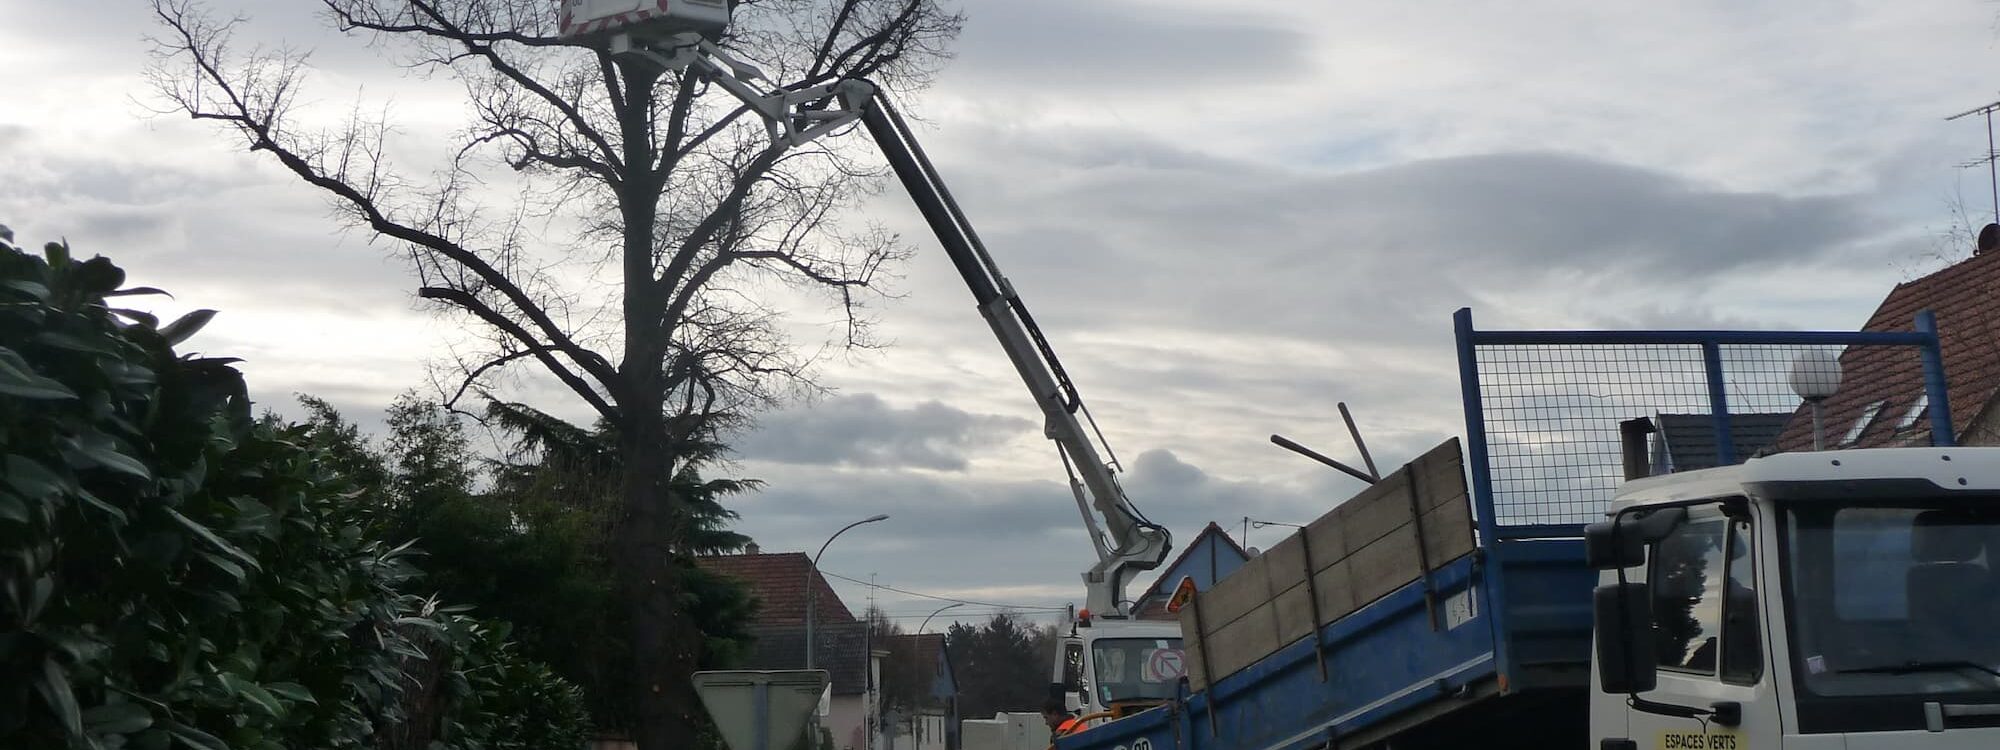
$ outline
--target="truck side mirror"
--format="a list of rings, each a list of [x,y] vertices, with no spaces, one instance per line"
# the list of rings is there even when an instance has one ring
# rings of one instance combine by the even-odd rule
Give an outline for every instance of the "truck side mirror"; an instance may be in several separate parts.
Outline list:
[[[1657,682],[1657,644],[1653,636],[1653,616],[1646,584],[1634,582],[1599,586],[1594,592],[1593,616],[1599,679],[1603,692],[1632,694],[1652,690]]]
[[[1586,564],[1594,570],[1606,570],[1631,567],[1643,564],[1645,560],[1645,544],[1660,540],[1685,518],[1687,509],[1675,507],[1649,511],[1635,511],[1617,514],[1609,520],[1588,524],[1584,530]]]

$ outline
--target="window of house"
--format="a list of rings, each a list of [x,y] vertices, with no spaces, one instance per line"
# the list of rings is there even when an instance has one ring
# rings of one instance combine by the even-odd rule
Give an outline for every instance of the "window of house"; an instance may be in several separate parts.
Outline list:
[[[1854,424],[1841,440],[1841,445],[1852,445],[1858,441],[1886,404],[1886,400],[1877,400],[1864,407]]]
[[[1928,393],[1919,395],[1902,417],[1897,426],[1897,430],[1907,429],[1915,425],[1926,412],[1928,404]]]

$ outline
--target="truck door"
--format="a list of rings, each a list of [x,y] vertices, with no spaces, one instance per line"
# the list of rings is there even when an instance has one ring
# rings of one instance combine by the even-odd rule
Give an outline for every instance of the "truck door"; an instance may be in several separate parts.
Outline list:
[[[1067,711],[1075,712],[1086,709],[1089,703],[1090,689],[1087,679],[1086,651],[1083,639],[1071,637],[1064,640],[1061,651],[1058,655],[1056,690],[1060,692]]]
[[[1663,750],[1741,750],[1778,748],[1782,738],[1777,692],[1769,667],[1766,619],[1759,598],[1757,570],[1767,564],[1760,555],[1748,506],[1731,517],[1715,506],[1693,509],[1649,550],[1646,580],[1653,607],[1658,659],[1658,687],[1639,696],[1654,703],[1705,709],[1735,707],[1741,718],[1733,727],[1714,718],[1682,718],[1627,707],[1629,736],[1636,747]]]

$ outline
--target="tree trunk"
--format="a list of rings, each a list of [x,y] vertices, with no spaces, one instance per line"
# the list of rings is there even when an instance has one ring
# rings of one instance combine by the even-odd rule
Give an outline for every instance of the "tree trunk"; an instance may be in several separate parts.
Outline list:
[[[672,561],[673,551],[668,541],[674,515],[663,485],[662,468],[671,464],[664,443],[628,438],[625,499],[629,510],[619,532],[618,565],[626,604],[629,608],[629,634],[637,695],[632,732],[641,750],[693,750],[697,741],[699,704],[689,678],[699,665],[703,637],[690,619],[682,616],[677,605],[683,584]]]
[[[674,562],[680,514],[667,487],[678,458],[667,435],[665,359],[672,330],[656,317],[664,307],[662,286],[654,279],[655,225],[663,184],[654,167],[657,157],[653,142],[653,85],[662,71],[645,61],[631,61],[620,66],[625,103],[620,118],[626,171],[617,194],[623,223],[624,349],[620,370],[622,393],[615,394],[624,423],[620,426],[625,514],[616,545],[621,588],[628,611],[636,696],[632,732],[641,750],[695,750],[699,725],[694,712],[701,710],[689,677],[698,667],[703,638],[691,619],[681,616],[679,602],[684,586]]]

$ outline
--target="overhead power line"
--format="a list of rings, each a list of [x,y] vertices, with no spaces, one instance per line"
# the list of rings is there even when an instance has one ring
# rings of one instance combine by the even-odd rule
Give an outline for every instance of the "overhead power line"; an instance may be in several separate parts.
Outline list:
[[[978,610],[955,609],[938,616],[937,620],[941,623],[955,621],[977,621],[987,619],[1000,614],[1010,614],[1019,615],[1022,619],[1033,620],[1062,614],[1056,611],[1036,611],[1026,612],[1012,607],[1002,609]],[[884,619],[897,622],[914,622],[930,618],[931,614],[927,612],[918,614],[897,614],[885,615]]]
[[[1066,607],[1039,606],[976,601],[907,590],[846,576],[821,569],[821,573],[830,577],[872,588],[877,588],[911,596],[938,601],[1018,611],[1065,611]]]

